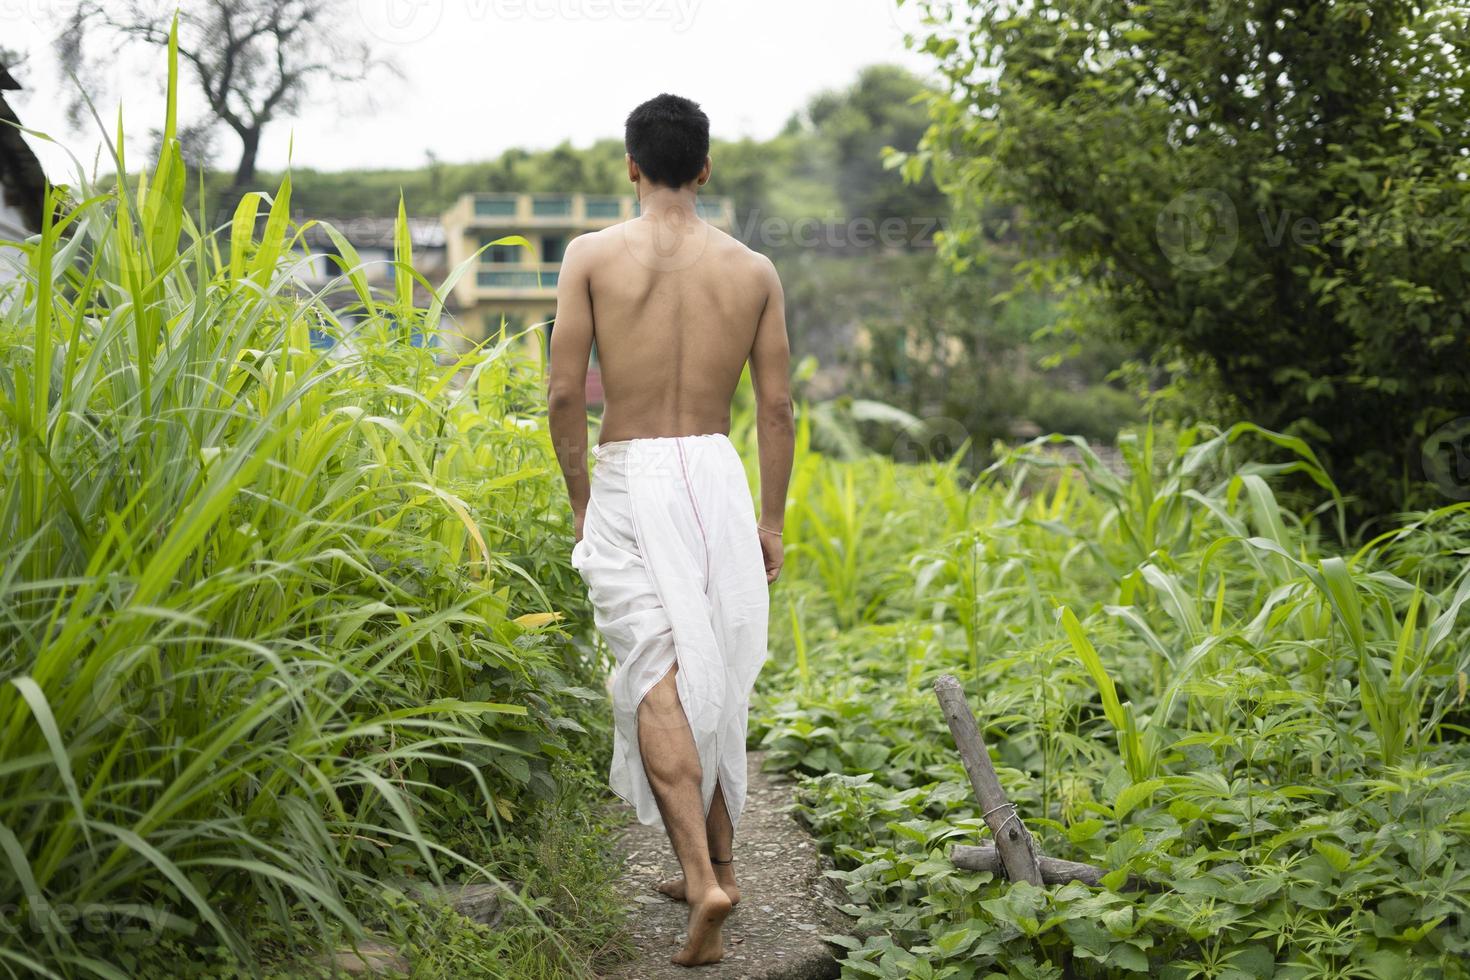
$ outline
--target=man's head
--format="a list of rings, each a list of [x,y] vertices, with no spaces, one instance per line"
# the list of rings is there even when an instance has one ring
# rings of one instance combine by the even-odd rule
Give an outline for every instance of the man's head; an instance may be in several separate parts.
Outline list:
[[[661,94],[636,107],[627,118],[625,126],[625,147],[628,155],[630,179],[637,180],[641,177],[656,185],[678,188],[697,181],[701,184],[708,179],[709,119],[696,103],[688,99],[669,94]]]

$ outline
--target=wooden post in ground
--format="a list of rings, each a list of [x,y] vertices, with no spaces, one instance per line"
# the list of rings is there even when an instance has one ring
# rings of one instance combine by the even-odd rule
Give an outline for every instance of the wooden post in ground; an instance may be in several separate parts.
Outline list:
[[[1000,785],[986,747],[961,685],[955,677],[945,674],[934,681],[934,689],[987,824],[991,829],[1006,877],[1012,881],[1024,881],[1043,887],[1044,880],[1032,837],[1025,827],[1014,804],[1009,801]]]
[[[1047,885],[1063,884],[1075,881],[1097,887],[1107,872],[1103,869],[1091,865],[1039,855],[1038,861],[1043,882]],[[955,845],[950,852],[951,861],[957,868],[1000,874],[1004,871],[1000,856],[995,846],[989,843],[980,845]]]

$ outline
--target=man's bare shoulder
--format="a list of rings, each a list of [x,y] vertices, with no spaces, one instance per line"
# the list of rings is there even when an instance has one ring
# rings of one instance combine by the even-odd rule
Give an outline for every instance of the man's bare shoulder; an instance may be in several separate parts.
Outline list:
[[[712,246],[725,252],[729,256],[737,256],[752,264],[753,267],[767,257],[750,248],[743,242],[727,232],[712,224],[706,223],[710,236],[710,242]]]
[[[621,237],[614,234],[623,226],[615,225],[606,228],[580,233],[570,239],[567,243],[562,261],[564,265],[569,262],[581,263],[596,262],[607,254],[609,247]]]
[[[749,277],[753,284],[769,283],[776,277],[776,271],[773,263],[768,256],[753,249],[740,240],[713,225],[709,225],[712,248],[718,252],[722,263],[728,263],[730,268]]]

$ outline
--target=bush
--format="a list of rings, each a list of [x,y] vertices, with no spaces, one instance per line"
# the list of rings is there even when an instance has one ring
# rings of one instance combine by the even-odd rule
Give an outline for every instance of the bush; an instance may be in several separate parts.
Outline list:
[[[1115,440],[1119,433],[1137,422],[1141,414],[1138,399],[1124,391],[1100,383],[1080,390],[1042,385],[1033,389],[1029,399],[1028,416],[1043,430],[1073,433],[1098,443],[1107,444]]]

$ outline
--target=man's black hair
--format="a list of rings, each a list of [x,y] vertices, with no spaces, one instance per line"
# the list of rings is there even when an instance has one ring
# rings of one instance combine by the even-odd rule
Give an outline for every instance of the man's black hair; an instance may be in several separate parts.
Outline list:
[[[703,167],[709,151],[709,120],[698,104],[688,99],[665,93],[643,103],[630,113],[625,124],[625,148],[648,180],[663,186],[681,187],[696,179]]]

